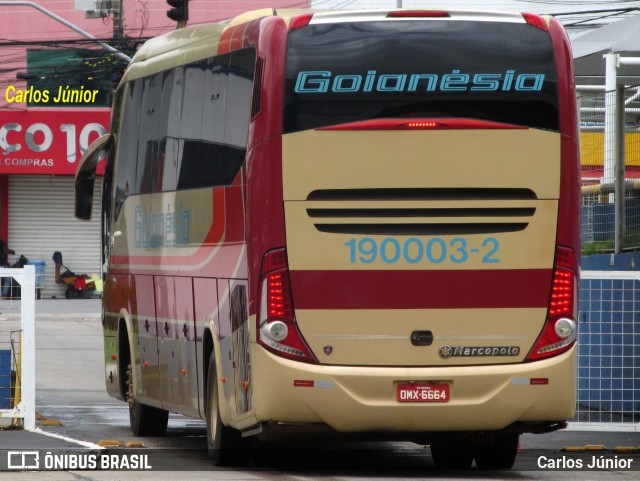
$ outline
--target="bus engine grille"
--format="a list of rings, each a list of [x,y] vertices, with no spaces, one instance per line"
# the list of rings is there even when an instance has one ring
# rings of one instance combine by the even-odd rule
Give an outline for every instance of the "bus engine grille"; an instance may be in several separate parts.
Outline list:
[[[405,189],[391,188],[387,189],[333,189],[312,191],[307,198],[307,215],[312,218],[316,229],[321,232],[330,233],[368,235],[453,235],[515,232],[525,230],[536,211],[535,202],[537,198],[534,192],[529,189],[505,188],[488,189],[480,188],[411,188]]]

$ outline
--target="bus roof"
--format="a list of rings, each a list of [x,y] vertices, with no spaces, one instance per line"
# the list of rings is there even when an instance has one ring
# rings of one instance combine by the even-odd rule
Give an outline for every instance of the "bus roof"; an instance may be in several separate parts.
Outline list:
[[[487,21],[498,22],[527,23],[522,14],[514,12],[462,10],[450,9],[445,10],[423,9],[386,10],[327,10],[305,9],[279,9],[267,8],[250,11],[218,23],[204,24],[184,28],[150,39],[138,50],[122,80],[124,82],[156,73],[174,67],[214,56],[217,52],[220,39],[226,29],[254,20],[270,16],[281,17],[288,25],[292,19],[300,15],[313,14],[310,24],[345,22],[372,21],[387,19],[391,21],[417,19]],[[390,12],[402,12],[402,15],[390,18]],[[447,14],[442,16],[437,14]]]

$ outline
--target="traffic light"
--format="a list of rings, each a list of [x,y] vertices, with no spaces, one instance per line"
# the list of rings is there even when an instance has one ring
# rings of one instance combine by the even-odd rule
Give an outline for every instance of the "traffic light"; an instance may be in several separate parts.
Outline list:
[[[167,2],[172,8],[167,11],[167,16],[171,19],[177,22],[186,22],[188,19],[188,0],[167,0]]]

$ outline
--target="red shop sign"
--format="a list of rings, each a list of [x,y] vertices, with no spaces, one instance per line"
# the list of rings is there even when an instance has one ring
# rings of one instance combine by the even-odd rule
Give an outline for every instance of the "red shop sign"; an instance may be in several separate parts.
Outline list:
[[[47,109],[35,108],[23,110],[0,109],[0,174],[41,174],[74,175],[82,154],[95,139],[108,131],[111,110],[107,108],[85,109]]]

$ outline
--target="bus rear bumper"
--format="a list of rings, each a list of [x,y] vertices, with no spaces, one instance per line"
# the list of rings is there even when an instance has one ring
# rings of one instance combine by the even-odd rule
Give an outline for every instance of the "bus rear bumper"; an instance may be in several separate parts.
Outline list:
[[[500,430],[509,426],[534,424],[540,422],[569,420],[574,416],[576,400],[576,347],[558,357],[529,363],[502,365],[452,367],[355,367],[315,365],[296,362],[277,357],[254,344],[252,364],[254,368],[253,393],[255,414],[260,422],[272,421],[278,423],[324,424],[340,432],[420,432]],[[395,385],[400,382],[425,382],[446,383],[450,385],[450,399],[446,402],[398,402]]]

